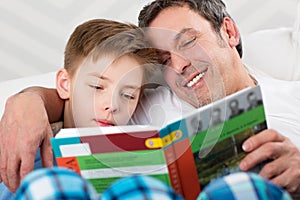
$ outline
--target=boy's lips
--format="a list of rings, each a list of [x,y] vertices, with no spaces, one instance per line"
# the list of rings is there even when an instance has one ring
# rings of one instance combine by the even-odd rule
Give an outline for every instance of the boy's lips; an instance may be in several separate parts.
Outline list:
[[[95,120],[98,125],[99,126],[103,126],[101,127],[108,126],[114,126],[114,123],[110,122],[112,121],[104,120]]]

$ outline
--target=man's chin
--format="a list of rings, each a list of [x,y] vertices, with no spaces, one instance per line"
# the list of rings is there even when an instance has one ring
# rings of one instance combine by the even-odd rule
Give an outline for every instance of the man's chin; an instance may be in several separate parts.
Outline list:
[[[211,103],[213,101],[209,98],[202,98],[198,99],[194,98],[191,100],[189,101],[191,102],[187,102],[196,108],[199,108],[206,105]]]

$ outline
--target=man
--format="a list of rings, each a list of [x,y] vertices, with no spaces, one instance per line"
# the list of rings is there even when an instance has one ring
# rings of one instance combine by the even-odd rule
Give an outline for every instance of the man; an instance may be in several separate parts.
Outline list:
[[[256,80],[248,74],[240,58],[241,54],[240,37],[236,26],[228,14],[222,1],[218,0],[179,0],[175,1],[158,0],[147,6],[141,12],[139,18],[139,26],[151,28],[146,30],[153,45],[160,50],[160,59],[166,81],[176,95],[193,106],[198,107],[224,97],[242,89],[256,84]],[[0,125],[1,158],[0,162],[1,168],[1,178],[11,190],[15,190],[21,178],[32,169],[36,149],[40,146],[44,157],[43,161],[46,166],[51,166],[51,149],[49,143],[49,138],[52,134],[49,125],[45,125],[48,113],[50,121],[57,121],[60,117],[61,112],[53,109],[57,105],[59,109],[63,103],[58,101],[55,91],[47,91],[34,88],[10,98],[7,103],[5,112]],[[266,130],[248,139],[243,145],[243,149],[249,153],[240,164],[241,170],[247,170],[259,163],[269,159],[273,159],[261,170],[260,175],[281,186],[291,193],[296,194],[300,192],[300,153],[298,149],[291,141],[274,130]],[[156,100],[162,99],[161,103],[167,103],[166,99],[161,97],[173,97],[172,93],[159,88],[148,101],[157,102]],[[40,120],[44,124],[38,123],[35,120],[21,121],[25,117]],[[20,139],[24,140],[19,145],[14,144]],[[26,115],[27,110],[31,112],[29,117]],[[264,84],[263,81],[258,80],[259,84]],[[24,104],[24,101],[36,103],[28,103]],[[273,110],[267,105],[268,110]],[[54,103],[49,99],[55,99]],[[36,129],[33,133],[30,129]],[[148,104],[147,100],[144,105]]]
[[[169,67],[162,70],[166,81],[173,91],[182,99],[197,107],[220,98],[224,95],[228,95],[247,87],[255,85],[256,81],[246,70],[240,58],[241,54],[240,47],[240,36],[237,28],[227,12],[222,1],[216,0],[188,1],[156,1],[144,9],[139,16],[140,21],[139,25],[143,27],[150,27],[152,30],[147,30],[151,41],[154,47],[160,49],[161,58],[161,62]],[[266,130],[252,137],[244,143],[243,149],[250,153],[240,164],[241,170],[247,170],[260,162],[269,159],[275,159],[261,170],[260,175],[285,188],[292,193],[299,191],[299,151],[289,140],[273,130]],[[268,93],[269,88],[273,88],[277,82],[261,78],[257,80],[262,87],[265,96],[266,104],[266,113],[272,113],[279,105],[283,109],[287,107],[284,97],[278,95],[277,99],[284,99],[283,103],[279,104],[271,104],[270,101],[274,101],[272,94]],[[299,140],[299,132],[291,134],[289,129],[286,130],[282,129],[282,133],[287,135],[295,141]],[[292,176],[298,179],[288,178]],[[293,103],[298,101],[294,98]],[[291,113],[295,111],[289,109]],[[281,114],[282,111],[276,113]],[[294,161],[289,162],[290,159]],[[297,87],[300,88],[298,83]]]
[[[291,126],[292,123],[297,123],[295,119],[286,118],[291,121],[286,123],[284,119],[277,121],[278,115],[284,117],[286,113],[281,113],[284,110],[291,115],[294,111],[293,109],[288,109],[287,100],[300,103],[296,98],[285,99],[285,96],[291,96],[290,92],[286,95],[280,94],[274,100],[270,88],[273,88],[283,83],[258,77],[256,80],[247,72],[240,58],[241,54],[240,47],[240,36],[237,28],[227,12],[223,3],[218,0],[208,0],[190,1],[156,1],[144,9],[139,16],[140,21],[139,25],[143,27],[151,27],[148,31],[150,39],[154,47],[160,49],[161,58],[161,62],[169,67],[163,69],[164,76],[168,84],[175,93],[182,99],[197,107],[220,98],[224,95],[228,95],[244,88],[255,85],[257,81],[262,86],[263,94],[266,98],[266,112],[269,117],[273,115],[277,117],[274,121],[279,123],[270,123],[271,127],[275,127],[282,130],[282,134],[289,136],[299,147],[299,132],[292,133],[291,129],[287,126],[283,128],[278,125],[290,123],[289,126],[299,130],[298,126]],[[243,149],[250,153],[240,164],[241,170],[247,170],[260,162],[269,159],[275,159],[262,169],[260,175],[285,188],[292,193],[299,191],[299,151],[289,140],[273,130],[266,130],[252,137],[244,143]],[[281,103],[275,104],[270,101],[276,101],[282,99]],[[288,178],[292,176],[298,177],[296,179]],[[299,84],[293,88],[300,88]],[[298,106],[294,104],[294,109]],[[281,110],[277,112],[279,106]],[[292,155],[289,159],[287,155]],[[289,162],[290,159],[294,161]]]

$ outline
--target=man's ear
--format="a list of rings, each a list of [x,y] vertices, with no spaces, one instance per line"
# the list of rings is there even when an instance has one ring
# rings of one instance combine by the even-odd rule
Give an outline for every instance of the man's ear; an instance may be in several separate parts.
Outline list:
[[[239,44],[240,36],[238,29],[236,25],[231,18],[227,17],[226,16],[223,20],[223,28],[224,28],[227,35],[227,39],[229,44],[231,47],[235,47]]]
[[[70,77],[66,69],[61,69],[57,72],[56,77],[56,88],[58,93],[60,97],[60,98],[65,99],[63,100],[69,99],[70,95],[70,89],[71,91],[70,84]]]

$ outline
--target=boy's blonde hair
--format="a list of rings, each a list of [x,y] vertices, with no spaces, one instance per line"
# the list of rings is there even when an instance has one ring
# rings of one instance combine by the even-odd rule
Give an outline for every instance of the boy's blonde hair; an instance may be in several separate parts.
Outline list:
[[[143,31],[138,27],[132,24],[127,24],[115,21],[102,19],[95,19],[86,22],[76,27],[69,39],[65,49],[65,54],[64,67],[72,77],[74,74],[82,60],[91,54],[95,60],[96,59],[106,53],[112,55],[116,56],[116,58],[125,54],[134,57],[141,64],[146,64],[149,66],[145,67],[146,77],[152,76],[148,73],[154,71],[154,65],[157,61],[157,54],[155,50],[151,48],[145,39]]]

